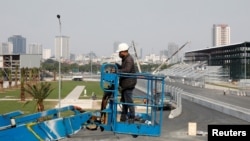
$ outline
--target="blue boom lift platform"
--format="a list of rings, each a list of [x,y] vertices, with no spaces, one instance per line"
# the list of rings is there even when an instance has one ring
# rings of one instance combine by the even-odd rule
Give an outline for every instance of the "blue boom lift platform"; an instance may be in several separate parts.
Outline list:
[[[164,89],[165,77],[163,76],[159,76],[148,73],[137,73],[133,74],[123,73],[113,73],[111,69],[117,69],[116,65],[112,64],[103,64],[101,68],[101,72],[100,85],[106,95],[104,95],[100,110],[92,112],[93,111],[86,111],[74,106],[68,106],[60,108],[51,109],[49,110],[28,115],[23,115],[22,111],[16,111],[0,115],[0,140],[23,141],[37,140],[41,141],[43,140],[47,141],[58,140],[69,137],[84,128],[95,130],[99,127],[103,131],[110,131],[119,134],[129,134],[134,137],[141,136],[154,136],[156,137],[161,135],[163,108]],[[145,84],[146,93],[143,95],[133,95],[134,103],[124,103],[120,102],[119,81],[119,77],[132,77],[137,78],[137,81],[143,81]],[[120,122],[119,117],[121,113],[121,106],[125,104],[135,106],[136,112],[136,117],[134,122]],[[60,112],[66,112],[71,110],[74,114],[64,117],[60,117]],[[156,98],[156,90],[158,95]]]

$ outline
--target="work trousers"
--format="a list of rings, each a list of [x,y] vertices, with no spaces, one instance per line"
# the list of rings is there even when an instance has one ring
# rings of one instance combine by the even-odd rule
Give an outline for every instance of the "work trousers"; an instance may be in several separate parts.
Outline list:
[[[127,117],[129,119],[134,119],[135,117],[135,109],[133,105],[127,105],[129,104],[133,104],[133,97],[132,99],[133,91],[135,89],[124,89],[126,90],[122,90],[121,97],[121,102],[125,103],[129,103],[127,104],[122,104],[121,120],[120,118],[121,121],[126,121]],[[128,112],[129,110],[129,114]]]

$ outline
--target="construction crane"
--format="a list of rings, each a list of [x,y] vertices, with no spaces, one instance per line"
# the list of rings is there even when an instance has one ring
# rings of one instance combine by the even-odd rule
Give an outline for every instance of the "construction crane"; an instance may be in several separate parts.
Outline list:
[[[105,103],[100,111],[86,111],[81,108],[74,106],[69,106],[58,108],[50,109],[46,111],[36,113],[27,115],[23,115],[23,111],[15,111],[0,115],[0,140],[17,141],[26,141],[30,140],[49,141],[58,140],[69,137],[77,133],[84,128],[92,130],[101,129],[101,131],[110,131],[117,134],[125,134],[132,135],[132,137],[143,136],[151,136],[156,137],[161,135],[161,131],[163,119],[162,120],[163,112],[163,103],[165,84],[165,76],[154,75],[149,73],[137,73],[133,74],[121,73],[112,73],[111,68],[117,69],[116,64],[103,64],[101,67],[101,71],[100,86],[104,93],[111,93],[105,99]],[[140,100],[142,102],[128,103],[124,103],[120,102],[119,79],[121,77],[133,77],[145,81],[147,91],[145,95],[141,96],[134,96],[133,98]],[[121,110],[119,107],[124,104],[131,105],[137,107],[142,107],[143,111],[137,111],[135,121],[132,123],[128,121],[119,122],[118,118],[121,114]],[[159,95],[158,100],[152,93],[156,88],[158,84]],[[63,117],[58,113],[72,111],[73,114]],[[143,102],[144,99],[148,99],[146,103]],[[109,89],[111,85],[113,89]]]
[[[175,55],[188,44],[191,42],[189,41],[184,44],[176,51],[169,57],[163,62],[162,63],[162,64],[155,69],[152,73],[152,74],[156,74],[161,68],[165,63],[166,63]]]

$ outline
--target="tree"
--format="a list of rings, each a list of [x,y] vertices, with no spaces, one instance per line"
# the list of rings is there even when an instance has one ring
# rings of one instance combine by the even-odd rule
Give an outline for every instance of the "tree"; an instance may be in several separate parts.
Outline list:
[[[54,69],[53,74],[53,81],[56,81],[56,71]]]
[[[33,67],[35,68],[30,68],[30,83],[35,83],[36,84],[39,80],[39,68]]]
[[[29,70],[29,68],[27,66],[25,69],[25,79],[24,79],[26,84],[27,82],[28,84],[29,73],[30,75]]]
[[[0,69],[0,91],[3,92],[4,90],[4,85],[3,87],[4,79],[4,73],[2,69]]]
[[[30,68],[28,68],[29,76],[28,75],[29,84],[32,84],[33,80],[32,82],[33,78],[33,70]]]
[[[44,99],[46,99],[49,95],[49,94],[55,89],[51,87],[51,83],[46,82],[42,82],[38,84],[27,84],[27,87],[24,88],[24,91],[31,95],[36,102],[36,107],[38,112],[44,111]],[[28,103],[27,101],[26,104]]]
[[[21,78],[20,83],[20,95],[21,101],[25,101],[25,91],[24,87],[25,81],[26,76],[24,75],[26,75],[25,68],[21,68],[21,76],[20,80]]]
[[[9,83],[9,88],[13,87],[12,86],[12,73],[11,69],[6,69],[7,74],[8,76],[7,75]]]
[[[15,86],[17,89],[18,85],[18,73],[19,67],[17,65],[15,68]]]

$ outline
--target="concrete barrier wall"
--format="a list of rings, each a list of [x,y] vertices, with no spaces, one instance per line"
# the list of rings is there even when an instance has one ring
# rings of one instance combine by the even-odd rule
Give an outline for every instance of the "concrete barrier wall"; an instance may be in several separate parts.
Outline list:
[[[240,107],[226,103],[219,101],[208,98],[202,96],[198,96],[190,93],[184,92],[182,94],[182,98],[186,99],[191,101],[209,108],[223,113],[226,114],[233,116],[246,121],[250,122],[250,110],[245,108]]]
[[[196,95],[182,91],[179,92],[181,93],[172,93],[174,94],[178,94],[179,96],[175,95],[177,96],[174,95],[177,106],[174,110],[171,110],[169,117],[170,118],[172,118],[176,117],[181,114],[182,110],[182,108],[181,99],[183,98],[196,103],[204,106],[217,111],[233,116],[246,121],[250,122],[250,109],[248,109],[240,107],[219,101]],[[146,86],[144,82],[138,81],[136,88],[144,92],[146,92]],[[167,89],[170,89],[169,85]]]

